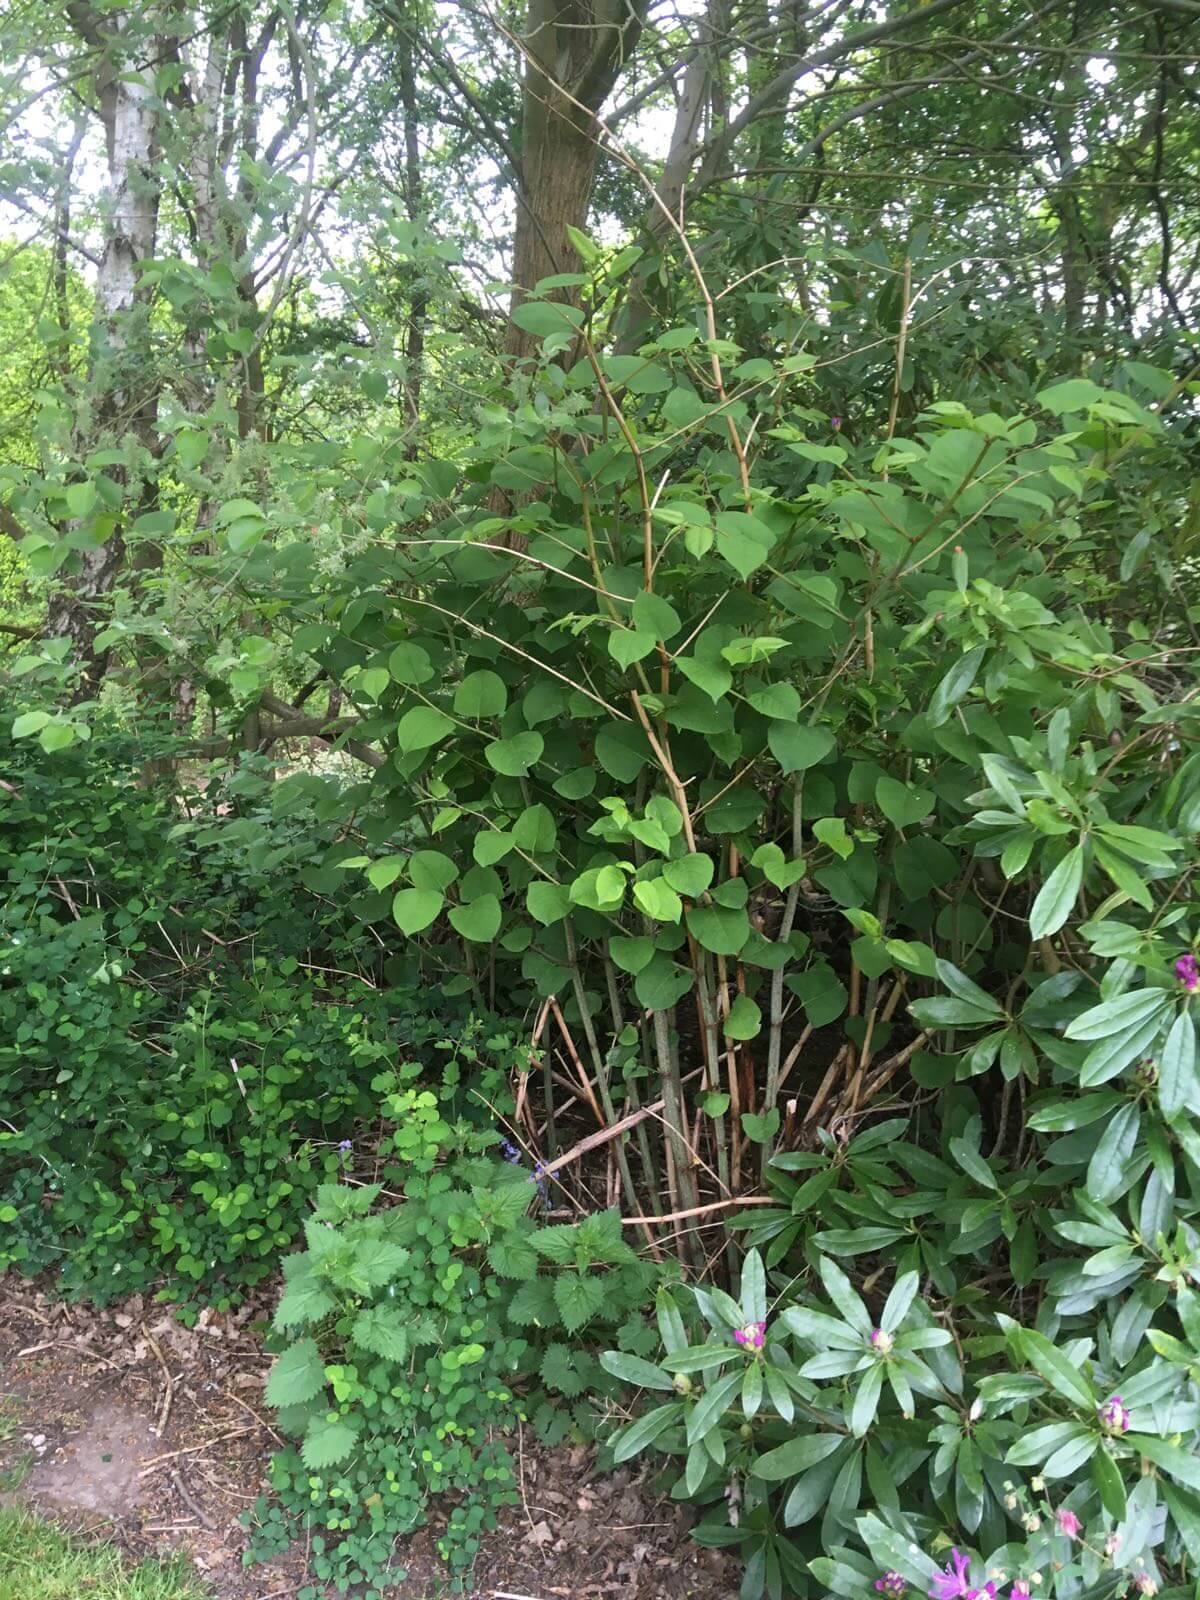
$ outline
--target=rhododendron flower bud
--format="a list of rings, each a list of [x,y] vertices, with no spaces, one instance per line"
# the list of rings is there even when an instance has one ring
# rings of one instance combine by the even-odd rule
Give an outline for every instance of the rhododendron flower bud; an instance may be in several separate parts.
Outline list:
[[[1099,1418],[1106,1430],[1114,1434],[1123,1434],[1128,1431],[1131,1425],[1131,1414],[1124,1404],[1119,1394],[1114,1394],[1099,1407]]]

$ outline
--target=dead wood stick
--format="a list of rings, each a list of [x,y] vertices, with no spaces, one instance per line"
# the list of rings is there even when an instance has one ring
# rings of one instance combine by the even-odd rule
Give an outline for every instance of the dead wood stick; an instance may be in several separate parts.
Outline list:
[[[660,1216],[621,1216],[621,1227],[645,1227],[647,1222],[682,1222],[691,1216],[703,1216],[709,1211],[729,1211],[731,1206],[746,1205],[782,1205],[782,1201],[767,1195],[731,1195],[727,1200],[713,1200],[707,1205],[695,1205],[685,1211],[668,1211]]]
[[[249,1425],[220,1436],[205,1443],[170,1452],[151,1458],[143,1464],[138,1477],[146,1477],[159,1468],[162,1463],[185,1456],[204,1452],[232,1438],[239,1437],[257,1430]]]
[[[550,1004],[578,1078],[597,1121],[603,1130],[605,1123],[605,1118],[593,1091],[590,1079],[584,1067],[565,1019],[556,999],[551,997]]]
[[[540,1176],[545,1177],[552,1175],[563,1167],[577,1160],[590,1151],[607,1143],[633,1128],[663,1109],[662,1099],[631,1113],[611,1125],[585,1137],[568,1151],[551,1163],[542,1166]]]
[[[825,1103],[840,1072],[842,1062],[846,1053],[845,1046],[836,1053],[831,1062],[824,1078],[803,1119],[803,1125],[807,1125],[816,1119]]]
[[[58,1348],[66,1349],[95,1360],[115,1371],[124,1371],[120,1365],[86,1346],[64,1341],[52,1340],[20,1350],[17,1354],[17,1360],[22,1358],[51,1349]]]
[[[285,1442],[280,1434],[275,1431],[257,1412],[231,1390],[224,1388],[223,1393],[237,1404],[251,1416],[252,1416],[262,1429],[267,1432],[282,1446]],[[402,1196],[397,1195],[396,1199],[402,1199]]]
[[[155,1430],[157,1436],[162,1437],[172,1404],[174,1389],[174,1383],[162,1350],[144,1322],[142,1322],[142,1331],[163,1372],[165,1383],[165,1391]]]
[[[169,1474],[177,1493],[184,1504],[203,1525],[211,1531],[215,1530],[215,1524],[202,1507],[192,1495],[184,1482],[180,1473],[176,1468],[170,1468]]]

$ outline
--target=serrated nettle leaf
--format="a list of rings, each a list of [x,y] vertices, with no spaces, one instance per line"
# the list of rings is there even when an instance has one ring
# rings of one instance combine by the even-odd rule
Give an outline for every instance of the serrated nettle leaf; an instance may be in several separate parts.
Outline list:
[[[305,1338],[297,1341],[276,1357],[266,1386],[265,1395],[268,1403],[274,1406],[290,1406],[311,1400],[324,1389],[326,1380],[324,1366],[317,1346],[313,1338]]]
[[[362,1425],[360,1421],[331,1412],[309,1422],[301,1448],[301,1455],[305,1466],[311,1471],[317,1471],[345,1460],[353,1451],[358,1441]]]

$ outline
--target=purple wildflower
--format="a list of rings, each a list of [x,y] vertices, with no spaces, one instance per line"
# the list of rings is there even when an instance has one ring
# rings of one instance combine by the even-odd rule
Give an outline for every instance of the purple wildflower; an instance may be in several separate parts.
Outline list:
[[[1081,1533],[1082,1525],[1077,1515],[1071,1509],[1061,1508],[1056,1512],[1056,1523],[1059,1531],[1071,1539],[1077,1538]]]
[[[889,1569],[883,1573],[881,1577],[875,1580],[873,1588],[887,1600],[902,1600],[907,1592],[907,1584],[903,1575],[893,1569]]]
[[[1014,1583],[1010,1592],[1010,1600],[1025,1600],[1030,1597],[1032,1592],[1030,1583],[1025,1579],[1018,1579]]]
[[[830,423],[831,427],[835,432],[840,430],[842,423],[842,417],[835,415],[830,417]]]
[[[501,1150],[505,1160],[510,1163],[517,1164],[521,1162],[521,1153],[509,1140],[501,1140]]]
[[[734,1330],[733,1335],[734,1341],[744,1348],[760,1352],[765,1343],[765,1321],[757,1321],[747,1324],[741,1328]]]
[[[338,1146],[338,1150],[344,1155],[350,1153],[353,1148],[353,1142],[348,1139],[343,1139]]]
[[[1114,1394],[1099,1407],[1099,1419],[1108,1432],[1119,1435],[1127,1432],[1131,1425],[1132,1419],[1119,1394]]]
[[[1186,953],[1177,959],[1174,966],[1176,976],[1188,994],[1200,992],[1200,966],[1195,955],[1191,953]]]
[[[981,1587],[972,1586],[969,1579],[969,1557],[952,1548],[951,1559],[944,1572],[938,1573],[933,1580],[933,1585],[928,1592],[931,1600],[996,1600],[996,1585],[991,1580]]]
[[[875,1328],[870,1335],[870,1343],[878,1354],[885,1356],[891,1353],[893,1346],[893,1336],[887,1331],[881,1328]]]

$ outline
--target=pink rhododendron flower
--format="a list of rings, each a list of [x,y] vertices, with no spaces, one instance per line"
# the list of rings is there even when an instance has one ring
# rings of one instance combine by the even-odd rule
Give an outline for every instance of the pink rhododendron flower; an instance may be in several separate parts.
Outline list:
[[[932,1586],[928,1592],[931,1600],[996,1600],[996,1584],[990,1581],[981,1587],[972,1586],[969,1579],[969,1557],[952,1548],[951,1559],[945,1570],[934,1577]]]

